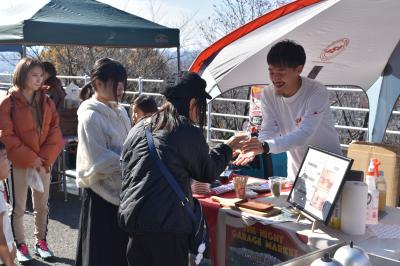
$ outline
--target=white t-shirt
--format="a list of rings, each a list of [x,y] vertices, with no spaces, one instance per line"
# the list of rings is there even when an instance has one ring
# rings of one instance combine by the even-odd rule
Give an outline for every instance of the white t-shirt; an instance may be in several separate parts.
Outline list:
[[[11,223],[9,215],[8,216],[9,212],[8,204],[6,204],[3,193],[4,189],[3,182],[0,181],[0,214],[3,215],[3,230],[8,247],[10,252],[12,252],[14,245],[14,240],[12,232]],[[3,263],[0,257],[0,264],[4,264]]]
[[[276,153],[287,152],[288,160],[287,168],[289,177],[293,179],[295,178],[309,145],[317,147],[338,154],[342,155],[338,134],[334,126],[334,119],[331,109],[330,111],[329,93],[325,86],[318,82],[302,76],[302,85],[295,95],[288,97],[284,97],[276,94],[273,85],[266,88],[261,97],[262,115],[263,119],[259,136],[259,141],[266,141],[269,145],[271,153]]]

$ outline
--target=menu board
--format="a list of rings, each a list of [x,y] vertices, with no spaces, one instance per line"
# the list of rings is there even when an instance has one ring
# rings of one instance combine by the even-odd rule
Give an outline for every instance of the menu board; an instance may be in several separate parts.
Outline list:
[[[309,147],[308,151],[305,157],[298,173],[292,189],[287,201],[297,208],[321,222],[328,223],[330,217],[343,184],[345,175],[350,168],[352,163],[351,159],[327,152],[314,147]]]

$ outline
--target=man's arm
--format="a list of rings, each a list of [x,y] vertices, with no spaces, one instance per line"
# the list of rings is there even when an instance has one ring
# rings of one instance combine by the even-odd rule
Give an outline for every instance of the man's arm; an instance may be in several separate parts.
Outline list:
[[[286,135],[264,140],[260,138],[259,139],[253,138],[245,145],[243,147],[242,152],[234,163],[237,165],[244,165],[252,161],[255,156],[264,152],[277,153],[284,152],[301,145],[307,145],[311,136],[316,133],[316,131],[322,120],[324,115],[324,111],[330,106],[329,101],[328,92],[326,89],[319,91],[313,95],[311,97],[307,104],[307,109],[299,128],[292,132]]]

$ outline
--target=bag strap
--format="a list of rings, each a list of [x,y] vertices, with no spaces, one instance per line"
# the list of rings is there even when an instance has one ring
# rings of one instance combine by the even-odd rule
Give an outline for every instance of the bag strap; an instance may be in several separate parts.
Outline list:
[[[154,144],[154,140],[149,126],[148,125],[145,129],[146,137],[148,144],[150,152],[151,157],[153,158],[162,174],[178,197],[182,205],[186,210],[190,217],[194,222],[196,222],[196,218],[193,212],[193,211],[189,205],[189,200],[185,195],[173,176],[162,161],[157,152]]]
[[[15,104],[15,103],[14,99],[12,95],[10,95],[10,116],[11,120],[13,119],[13,115]]]

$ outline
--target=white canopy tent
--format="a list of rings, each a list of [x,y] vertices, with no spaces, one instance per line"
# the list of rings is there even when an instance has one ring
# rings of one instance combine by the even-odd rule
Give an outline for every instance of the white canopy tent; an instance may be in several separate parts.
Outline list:
[[[394,52],[400,38],[400,29],[397,24],[400,7],[400,0],[299,0],[293,2],[252,21],[219,40],[201,53],[191,66],[191,70],[200,73],[207,82],[207,89],[213,97],[233,88],[256,84],[270,84],[267,68],[266,56],[273,44],[284,39],[290,39],[296,41],[305,47],[307,59],[303,74],[316,79],[326,85],[357,86],[367,91],[375,84],[372,94],[368,94],[371,108],[370,123],[370,140],[381,142],[386,128],[382,121],[388,120],[400,91],[399,71],[394,71],[389,75],[377,82],[392,55],[398,58],[399,54]],[[397,70],[400,66],[392,66],[391,69]],[[390,63],[394,64],[400,60],[391,60]],[[386,102],[390,100],[391,106]]]
[[[381,142],[385,134],[388,122],[393,109],[400,95],[400,42],[398,44],[389,60],[388,64],[382,75],[372,87],[367,92],[370,106],[369,121],[369,140],[375,142]]]

